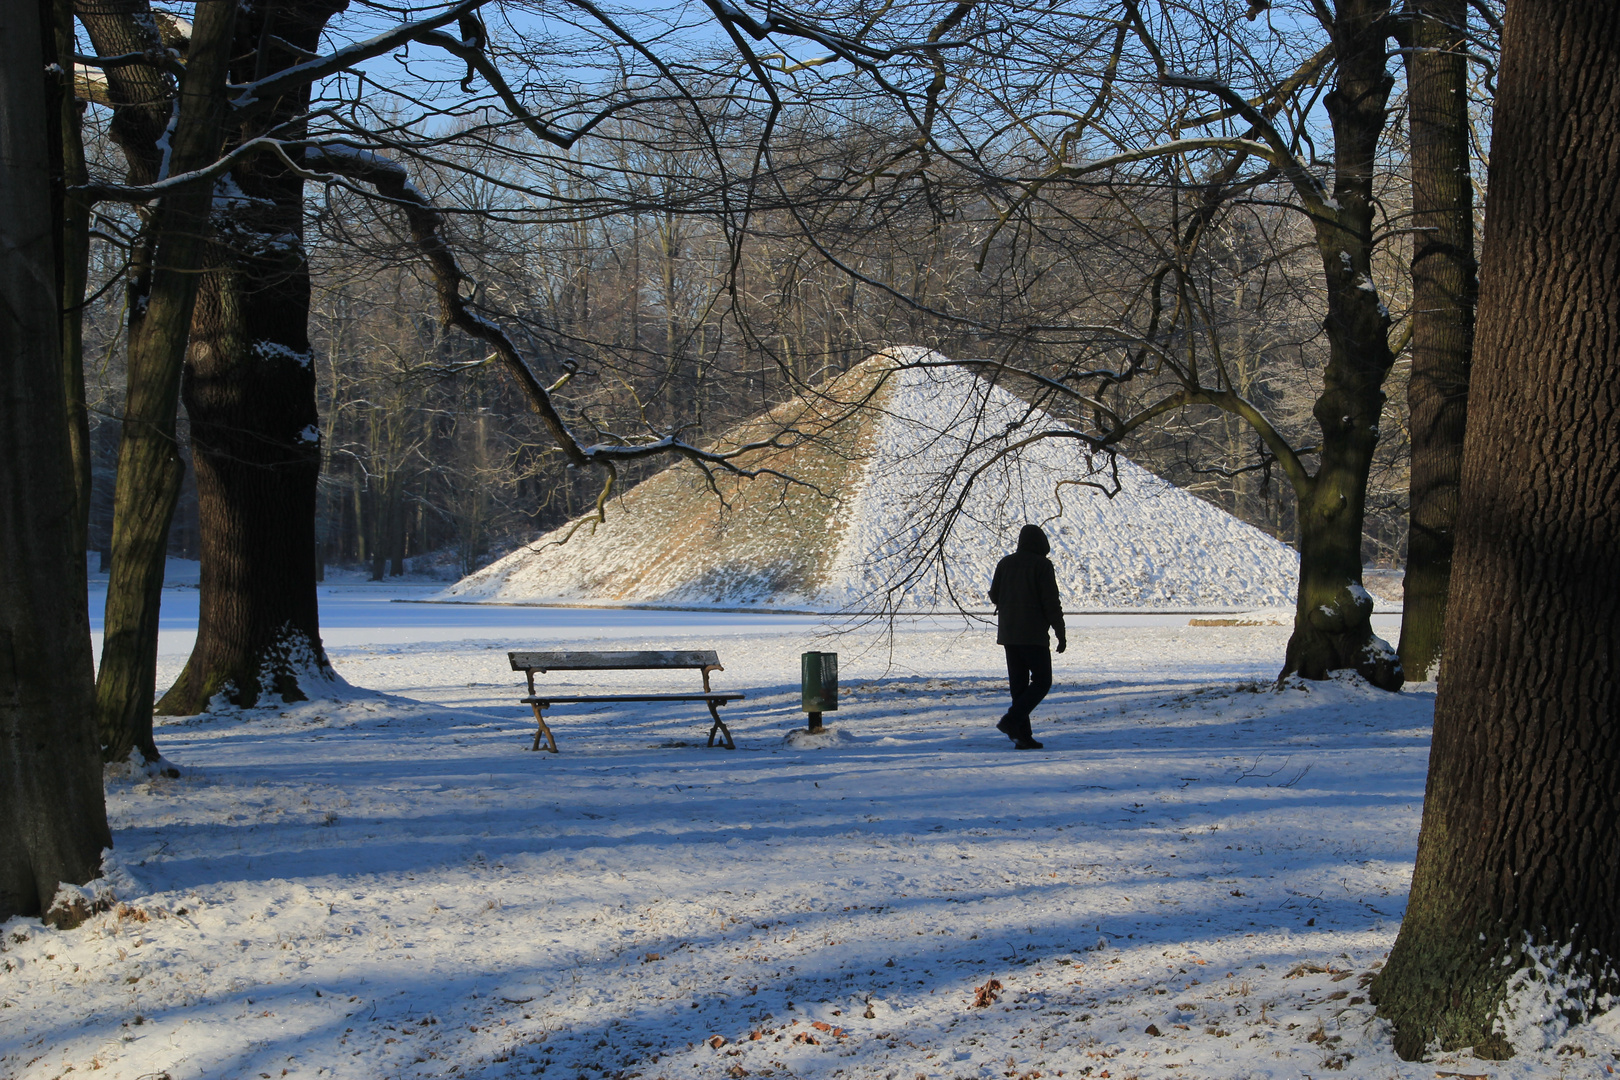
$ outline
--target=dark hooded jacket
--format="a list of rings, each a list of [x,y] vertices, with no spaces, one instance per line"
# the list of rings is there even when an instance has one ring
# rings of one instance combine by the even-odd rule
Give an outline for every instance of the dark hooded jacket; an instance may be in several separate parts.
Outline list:
[[[1048,645],[1047,629],[1051,626],[1061,641],[1066,634],[1054,569],[1047,555],[1051,549],[1048,540],[1040,526],[1026,524],[1020,532],[1015,553],[1002,559],[997,565],[988,595],[998,612],[998,645]]]

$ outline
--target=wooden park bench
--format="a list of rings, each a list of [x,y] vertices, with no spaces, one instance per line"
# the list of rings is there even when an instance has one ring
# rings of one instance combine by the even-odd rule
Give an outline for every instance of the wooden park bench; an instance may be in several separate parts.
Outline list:
[[[706,703],[713,718],[707,745],[714,746],[717,733],[723,736],[725,748],[736,749],[730,732],[719,716],[717,706],[746,698],[742,693],[713,691],[710,686],[710,672],[724,670],[715,651],[603,651],[509,652],[512,671],[525,671],[530,695],[521,700],[532,707],[538,725],[532,749],[538,752],[542,735],[550,752],[558,753],[554,738],[545,720],[544,711],[557,705],[593,702],[668,702],[701,701]],[[704,692],[683,694],[621,694],[559,695],[540,693],[535,686],[535,674],[556,671],[686,669],[701,670]]]

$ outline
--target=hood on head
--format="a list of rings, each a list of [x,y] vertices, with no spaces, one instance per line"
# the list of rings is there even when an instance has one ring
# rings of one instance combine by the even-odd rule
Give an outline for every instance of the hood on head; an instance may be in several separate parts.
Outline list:
[[[1022,527],[1019,535],[1016,549],[1019,554],[1031,554],[1045,556],[1050,552],[1050,543],[1044,531],[1038,525],[1028,524]]]

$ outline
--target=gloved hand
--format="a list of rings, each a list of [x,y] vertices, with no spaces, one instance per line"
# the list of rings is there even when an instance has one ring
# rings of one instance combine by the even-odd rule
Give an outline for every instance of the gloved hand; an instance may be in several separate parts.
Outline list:
[[[1065,635],[1059,635],[1057,639],[1056,652],[1060,654],[1066,652],[1067,643]]]

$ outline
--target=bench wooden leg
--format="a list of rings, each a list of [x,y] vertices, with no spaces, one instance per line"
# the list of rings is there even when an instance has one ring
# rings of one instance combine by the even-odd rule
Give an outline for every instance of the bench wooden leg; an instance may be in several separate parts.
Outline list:
[[[543,718],[543,706],[537,703],[531,703],[537,724],[537,729],[532,747],[532,751],[539,751],[541,738],[543,734],[547,743],[547,749],[554,754],[558,752],[552,733]]]
[[[709,733],[708,746],[713,747],[715,743],[715,737],[717,732],[723,735],[725,749],[736,749],[729,730],[720,718],[715,701],[710,700],[707,704],[713,718],[714,722]]]

